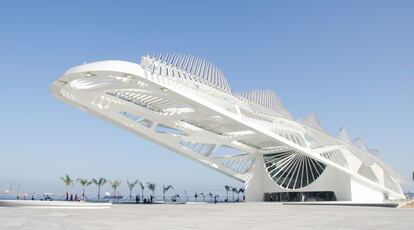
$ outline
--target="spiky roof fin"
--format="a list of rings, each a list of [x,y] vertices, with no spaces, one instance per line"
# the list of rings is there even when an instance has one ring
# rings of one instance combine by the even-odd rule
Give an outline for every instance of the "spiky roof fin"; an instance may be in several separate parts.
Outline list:
[[[318,119],[315,113],[310,113],[309,115],[299,121],[303,124],[314,129],[326,134],[327,132]]]
[[[369,151],[370,153],[378,158],[382,159],[380,153],[378,149],[369,149]]]
[[[366,144],[363,140],[363,139],[359,137],[357,138],[352,141],[353,145],[359,149],[367,152],[368,150],[368,148]]]
[[[338,138],[339,139],[349,144],[352,144],[352,142],[348,134],[346,129],[343,127],[339,129]]]

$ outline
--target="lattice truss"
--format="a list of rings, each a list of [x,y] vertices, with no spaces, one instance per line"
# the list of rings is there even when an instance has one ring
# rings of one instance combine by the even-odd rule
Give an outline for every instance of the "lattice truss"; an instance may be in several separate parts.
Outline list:
[[[267,90],[255,90],[246,92],[232,93],[229,85],[222,72],[208,61],[188,55],[167,54],[167,55],[147,55],[142,57],[140,66],[130,62],[111,61],[88,64],[71,69],[61,76],[52,86],[53,95],[84,110],[97,115],[161,145],[241,181],[247,181],[252,175],[251,170],[255,164],[264,164],[270,177],[281,187],[287,189],[295,189],[305,187],[322,176],[326,167],[330,166],[342,171],[355,173],[382,188],[399,192],[398,175],[378,158],[378,151],[368,149],[361,139],[352,142],[348,136],[345,129],[341,129],[338,138],[330,137],[314,114],[298,121],[294,119],[274,92]]]
[[[270,154],[264,155],[264,160],[266,168],[269,174],[274,181],[282,187],[288,189],[295,189],[305,187],[313,182],[322,174],[326,167],[326,165],[318,161],[304,155],[296,152],[288,151],[274,154]]]

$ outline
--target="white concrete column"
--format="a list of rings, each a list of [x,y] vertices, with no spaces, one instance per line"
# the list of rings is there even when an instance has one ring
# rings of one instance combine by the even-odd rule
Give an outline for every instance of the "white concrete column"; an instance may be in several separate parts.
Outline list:
[[[251,172],[252,175],[250,179],[245,182],[245,189],[246,201],[250,202],[254,202],[263,201],[264,199],[264,189],[263,180],[264,170],[263,155],[258,155],[255,162],[252,167]]]

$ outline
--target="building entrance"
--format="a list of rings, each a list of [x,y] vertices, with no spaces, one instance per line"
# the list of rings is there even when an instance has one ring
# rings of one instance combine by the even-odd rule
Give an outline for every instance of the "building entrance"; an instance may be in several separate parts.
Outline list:
[[[335,201],[337,200],[335,195],[334,192],[330,191],[314,191],[310,192],[289,192],[269,193],[265,193],[264,196],[264,201],[273,202],[296,202],[317,201]]]

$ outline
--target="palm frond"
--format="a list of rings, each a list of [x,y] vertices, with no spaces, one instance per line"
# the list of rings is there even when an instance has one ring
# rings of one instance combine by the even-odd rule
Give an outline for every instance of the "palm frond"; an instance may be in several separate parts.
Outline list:
[[[110,184],[112,188],[116,188],[120,186],[121,185],[121,181],[119,180],[115,180],[113,181],[109,181],[109,185]]]
[[[139,184],[142,190],[143,189],[145,188],[144,184],[140,181],[139,180]]]
[[[165,192],[171,189],[173,189],[175,188],[171,185],[167,185],[169,186],[164,186],[163,188],[164,192]]]
[[[65,184],[67,186],[71,186],[69,185],[73,184],[73,181],[70,177],[70,176],[66,174],[65,176],[60,178]]]
[[[132,182],[131,182],[128,180],[126,181],[129,188],[131,190],[137,185],[139,181],[137,180],[136,180]]]
[[[107,183],[107,180],[105,178],[101,178],[97,179],[93,178],[92,181],[95,185],[100,186],[105,185],[103,184]]]
[[[156,184],[154,183],[147,182],[147,187],[152,191],[156,190],[155,189]]]
[[[93,182],[86,180],[88,179],[78,178],[77,177],[77,182],[83,186],[87,186],[91,184]]]

